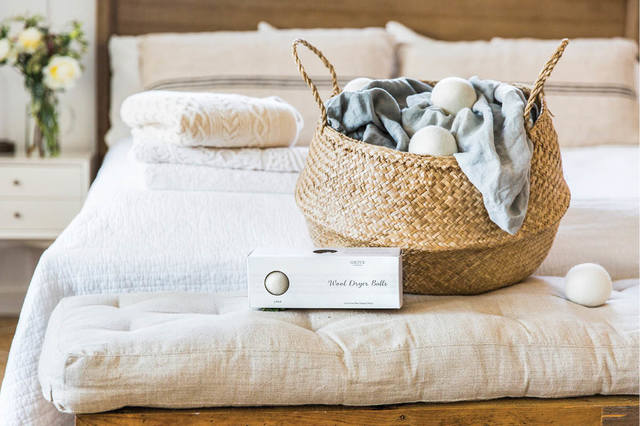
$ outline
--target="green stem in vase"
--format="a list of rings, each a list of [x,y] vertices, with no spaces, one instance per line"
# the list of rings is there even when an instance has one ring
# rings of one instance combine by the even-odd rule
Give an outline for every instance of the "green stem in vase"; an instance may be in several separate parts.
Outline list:
[[[32,97],[31,112],[42,135],[43,139],[44,156],[53,157],[60,155],[58,118],[57,103],[57,98],[54,92],[44,88],[40,85],[37,85],[31,89]]]

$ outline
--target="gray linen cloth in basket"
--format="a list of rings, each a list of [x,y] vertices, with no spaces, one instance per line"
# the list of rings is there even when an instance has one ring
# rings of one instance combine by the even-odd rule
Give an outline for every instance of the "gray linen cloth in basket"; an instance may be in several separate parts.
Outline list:
[[[413,79],[403,78],[384,80],[374,80],[358,92],[344,92],[326,101],[328,120],[331,127],[351,137],[371,144],[404,151],[408,150],[409,140],[417,130],[428,125],[437,125],[448,129],[455,136],[459,151],[454,155],[461,169],[472,183],[482,194],[485,207],[491,220],[507,233],[514,234],[520,229],[526,215],[529,196],[529,175],[533,146],[525,131],[523,114],[526,101],[522,91],[506,83],[473,77],[469,80],[479,97],[471,109],[466,108],[451,116],[430,102],[432,86]]]

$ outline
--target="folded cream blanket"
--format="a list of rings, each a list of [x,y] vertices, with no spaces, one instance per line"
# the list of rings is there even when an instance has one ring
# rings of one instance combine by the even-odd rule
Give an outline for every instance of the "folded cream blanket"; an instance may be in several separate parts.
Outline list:
[[[230,169],[255,170],[274,172],[299,172],[304,168],[308,147],[247,148],[226,148],[188,147],[156,141],[152,139],[148,140],[136,138],[131,150],[131,154],[134,160],[141,163],[191,165]]]
[[[277,97],[255,98],[233,94],[199,93],[156,90],[133,94],[122,103],[121,112],[122,119],[131,128],[134,138],[153,139],[157,141],[185,146],[232,147],[266,147],[289,146],[295,144],[303,124],[302,116],[294,107]]]

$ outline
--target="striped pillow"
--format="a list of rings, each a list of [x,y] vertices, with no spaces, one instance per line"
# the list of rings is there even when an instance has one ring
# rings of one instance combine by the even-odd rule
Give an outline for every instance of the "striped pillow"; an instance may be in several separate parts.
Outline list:
[[[141,80],[145,90],[158,89],[168,90],[213,91],[223,93],[234,93],[257,97],[277,95],[301,111],[305,123],[298,145],[307,145],[310,141],[319,116],[319,110],[308,88],[301,78],[291,54],[291,44],[294,39],[303,35],[294,30],[265,32],[228,32],[177,34],[156,34],[143,36],[139,43]],[[394,49],[393,38],[382,28],[313,31],[307,36],[308,40],[322,50],[335,66],[342,86],[354,77],[392,78],[394,63]],[[329,96],[331,84],[328,72],[317,58],[305,49],[301,49],[301,58],[309,74],[325,99]]]
[[[638,144],[637,44],[631,40],[619,38],[605,39],[578,39],[572,40],[544,88],[549,110],[554,114],[554,122],[561,146],[586,146],[604,144]],[[559,40],[517,39],[507,39],[495,38],[489,41],[453,42],[435,40],[412,33],[410,29],[395,23],[388,23],[387,30],[394,34],[401,43],[399,50],[401,65],[400,74],[410,77],[435,80],[454,75],[464,77],[478,76],[485,79],[493,79],[530,85],[534,82],[540,70],[558,45]]]

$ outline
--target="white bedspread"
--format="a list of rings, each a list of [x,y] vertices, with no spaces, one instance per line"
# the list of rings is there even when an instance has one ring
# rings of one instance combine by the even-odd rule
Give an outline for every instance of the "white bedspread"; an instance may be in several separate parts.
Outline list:
[[[145,163],[138,163],[140,178],[144,188],[155,190],[196,191],[212,191],[246,193],[266,193],[293,194],[299,173],[287,172],[278,172],[262,171],[258,173],[252,170],[225,169],[206,166],[160,163],[153,164]]]
[[[37,378],[37,364],[48,317],[61,297],[80,294],[162,291],[222,292],[245,290],[245,257],[249,250],[260,245],[306,246],[311,244],[302,215],[298,212],[291,194],[208,192],[144,191],[131,184],[134,167],[127,159],[128,143],[120,143],[112,147],[82,211],[42,257],[30,285],[15,335],[0,396],[0,424],[16,425],[68,423],[71,419],[60,414],[42,398]],[[596,260],[609,269],[615,279],[637,277],[638,261],[638,152],[636,147],[624,147],[567,153],[565,160],[569,183],[573,190],[572,206],[561,228],[558,241],[541,270],[548,275],[563,275],[573,263]],[[571,168],[588,157],[594,166],[582,172]],[[625,218],[621,226],[617,221],[612,218]]]

